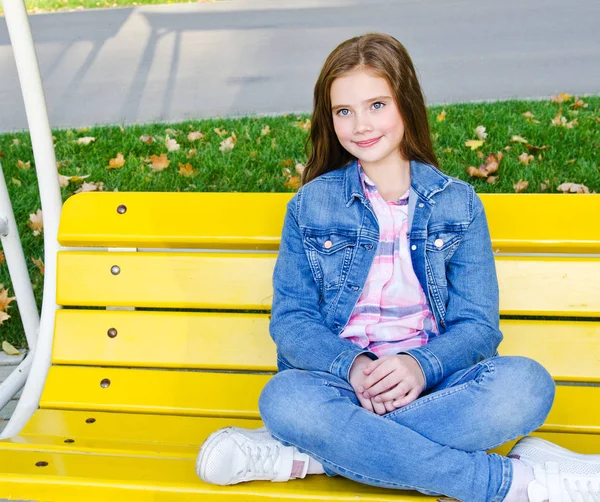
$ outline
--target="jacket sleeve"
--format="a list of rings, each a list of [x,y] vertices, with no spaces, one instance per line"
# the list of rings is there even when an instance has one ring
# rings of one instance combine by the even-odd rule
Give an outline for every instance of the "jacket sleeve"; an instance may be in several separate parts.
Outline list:
[[[348,381],[350,368],[358,355],[365,354],[376,360],[375,355],[340,337],[326,326],[319,307],[319,290],[315,281],[304,249],[302,236],[297,219],[297,206],[299,194],[296,194],[288,204],[282,232],[280,248],[273,275],[273,298],[270,328],[270,334],[277,346],[278,354],[294,367],[299,369],[328,372]]]
[[[404,352],[415,358],[422,368],[426,381],[426,389],[430,389],[442,380],[455,372],[472,366],[485,359],[496,355],[498,346],[503,337],[499,327],[499,299],[498,284],[490,235],[483,205],[479,197],[472,191],[472,219],[457,249],[446,266],[446,273],[448,288],[448,300],[445,319],[445,332],[424,345]]]

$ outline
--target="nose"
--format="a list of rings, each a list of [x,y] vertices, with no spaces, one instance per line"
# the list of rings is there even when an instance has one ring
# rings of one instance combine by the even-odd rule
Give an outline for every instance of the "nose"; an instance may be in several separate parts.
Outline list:
[[[354,134],[363,134],[372,130],[372,125],[368,114],[360,113],[356,113],[354,123],[354,131],[353,129]]]

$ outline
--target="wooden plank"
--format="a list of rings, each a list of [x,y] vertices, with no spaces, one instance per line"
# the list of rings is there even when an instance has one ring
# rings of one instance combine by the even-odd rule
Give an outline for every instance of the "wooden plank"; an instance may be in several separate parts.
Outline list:
[[[173,308],[212,308],[269,310],[272,302],[272,276],[276,255],[267,253],[166,253],[80,252],[59,252],[58,259],[57,301],[64,306],[123,306]],[[600,258],[508,257],[498,257],[496,261],[500,290],[501,314],[592,317],[600,316],[600,297],[597,293],[597,285],[600,281]],[[117,276],[111,273],[113,265],[120,267]]]
[[[120,192],[116,193],[82,193],[69,198],[63,208],[58,240],[66,246],[134,247],[230,247],[240,249],[277,249],[285,212],[285,205],[294,194],[287,193],[163,193]],[[587,215],[600,213],[600,195],[522,194],[481,194],[489,223],[494,249],[506,252],[600,253],[600,226],[589,225]],[[116,211],[119,205],[125,205],[127,209],[122,215]],[[181,217],[193,213],[193,218]]]
[[[268,314],[243,314],[180,312],[77,310],[64,309],[57,312],[53,356],[53,363],[86,365],[268,371],[276,371],[276,349],[268,333]],[[600,382],[600,322],[568,321],[503,320],[500,327],[505,336],[499,350],[501,355],[520,355],[533,358],[546,367],[556,380]],[[116,329],[116,336],[108,337],[109,329]]]
[[[243,374],[133,369],[65,366],[51,366],[42,396],[40,406],[44,408],[72,410],[88,410],[197,416],[248,418],[259,418],[258,401],[262,389],[271,376],[260,374]],[[600,433],[600,386],[559,385],[555,403],[546,423],[551,431]],[[108,378],[110,385],[104,389],[100,384]]]

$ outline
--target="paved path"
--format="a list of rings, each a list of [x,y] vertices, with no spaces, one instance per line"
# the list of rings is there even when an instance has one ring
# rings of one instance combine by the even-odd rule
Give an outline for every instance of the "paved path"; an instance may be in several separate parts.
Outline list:
[[[600,93],[600,1],[591,0],[235,0],[212,3],[169,5],[34,15],[30,16],[44,80],[51,123],[54,127],[175,120],[213,116],[310,110],[313,83],[325,57],[336,44],[351,36],[375,30],[391,33],[405,44],[417,65],[429,103],[545,96],[560,92],[581,93]],[[4,18],[0,18],[0,131],[26,128],[26,121]]]

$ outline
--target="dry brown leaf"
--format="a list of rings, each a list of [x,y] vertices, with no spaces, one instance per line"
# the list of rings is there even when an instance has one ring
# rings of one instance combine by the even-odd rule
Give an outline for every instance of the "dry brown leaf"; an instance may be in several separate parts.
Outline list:
[[[276,148],[276,138],[272,138],[271,141],[271,147],[272,149]]]
[[[15,300],[15,297],[8,297],[8,291],[5,289],[3,284],[0,284],[0,312],[2,312],[6,311],[10,303]]]
[[[497,176],[489,176],[486,181],[487,183],[491,184],[495,184],[499,177]]]
[[[269,126],[270,125],[266,125],[261,131],[261,135],[263,136],[268,135],[271,131],[271,130]]]
[[[298,176],[292,176],[283,184],[285,188],[292,189],[293,189],[297,190],[300,186],[300,177]]]
[[[59,173],[58,177],[59,181],[59,185],[62,189],[62,187],[67,187],[69,183],[70,177],[68,176],[60,175]]]
[[[34,236],[37,236],[41,234],[43,230],[43,217],[42,212],[39,208],[34,214],[30,214],[29,217],[28,225],[33,231]]]
[[[224,129],[218,127],[213,129],[216,134],[222,137],[228,134],[228,131]]]
[[[470,147],[472,151],[477,149],[481,147],[483,145],[484,141],[482,140],[468,140],[465,142],[465,146]]]
[[[180,149],[180,146],[175,139],[171,139],[168,134],[165,140],[165,144],[168,151],[176,151]]]
[[[4,312],[0,311],[0,325],[5,321],[9,319],[10,317],[9,315]]]
[[[168,134],[175,136],[178,134],[179,134],[180,131],[178,131],[172,128],[167,128],[166,130],[165,128],[165,133]]]
[[[197,154],[197,149],[193,148],[195,149],[190,149],[186,155],[186,158],[189,159]]]
[[[102,182],[84,182],[80,188],[74,192],[75,194],[80,193],[95,191],[103,191],[104,183]]]
[[[447,113],[446,114],[445,110],[442,110],[436,117],[437,122],[439,123],[445,120]]]
[[[179,163],[179,174],[182,176],[186,177],[190,177],[196,174],[196,172],[191,165],[192,164],[185,164]]]
[[[477,153],[477,157],[480,159],[483,159],[485,155],[484,154],[480,149]]]
[[[232,135],[221,142],[220,145],[219,150],[223,152],[225,152],[232,151],[235,146],[237,139],[235,133],[232,133]]]
[[[167,168],[171,164],[167,157],[167,154],[163,153],[159,156],[155,155],[151,155],[149,161],[150,159],[150,166],[153,172],[159,172]]]
[[[293,160],[291,159],[287,159],[280,161],[279,165],[282,167],[289,167],[293,164]]]
[[[3,252],[1,250],[0,253],[0,265],[2,265],[5,261],[5,256]]]
[[[486,132],[486,128],[482,125],[479,125],[474,131],[476,136],[481,140],[485,140],[488,136]]]
[[[520,136],[516,135],[514,135],[513,137],[512,135],[511,141],[514,142],[526,144],[529,142],[524,138]]]
[[[87,145],[95,141],[95,137],[81,137],[83,138],[79,138],[77,141],[78,144]]]
[[[551,96],[551,101],[555,103],[561,103],[566,102],[572,99],[574,97],[573,96],[567,93],[558,93],[560,94]]]
[[[155,139],[152,137],[147,135],[143,135],[139,138],[143,143],[147,144],[151,144],[155,142]]]
[[[548,180],[545,180],[546,182],[540,184],[540,191],[543,192],[548,190],[549,184]]]
[[[31,257],[32,261],[40,271],[43,276],[45,272],[45,269],[44,264],[42,259],[38,259]]]
[[[570,183],[566,182],[556,187],[558,191],[565,193],[576,193],[589,194],[590,192],[588,187],[582,184]]]
[[[198,131],[189,132],[187,137],[189,141],[195,141],[200,139],[204,137],[204,135],[202,132]]]
[[[486,170],[485,171],[485,167],[483,164],[478,168],[474,166],[470,166],[466,168],[466,172],[471,176],[477,178],[487,178],[488,174]]]
[[[524,180],[520,180],[516,183],[512,185],[516,193],[521,193],[525,191],[528,187],[529,182]]]
[[[453,149],[450,147],[448,147],[441,150],[443,154],[444,153],[452,153]]]
[[[305,169],[305,165],[301,164],[303,163],[298,163],[295,165],[295,169],[296,173],[297,173],[301,175]]]
[[[125,162],[124,156],[120,153],[119,154],[118,152],[116,157],[109,160],[109,165],[105,167],[108,169],[118,169],[124,166]]]
[[[311,120],[309,119],[305,119],[307,120],[295,122],[294,125],[299,128],[305,131],[309,131],[311,127]]]
[[[534,119],[534,115],[532,112],[528,111],[522,114],[528,123],[540,123],[539,120]]]
[[[549,148],[547,145],[539,146],[535,146],[528,143],[524,146],[531,152],[537,152],[545,150]]]
[[[249,155],[250,155],[251,158],[256,158],[257,156],[257,152],[255,151],[250,151]]]
[[[527,152],[525,152],[518,156],[519,162],[520,164],[527,165],[533,160],[534,160],[534,156],[526,153]]]
[[[20,169],[25,170],[30,169],[31,165],[31,161],[24,162],[20,160],[18,160],[17,163],[17,167]]]
[[[12,142],[12,146],[19,146],[20,144],[20,140],[17,138],[13,138]]]
[[[22,353],[7,341],[3,341],[2,344],[2,350],[8,355],[14,356],[19,355]]]
[[[578,98],[577,98],[573,104],[572,106],[576,109],[583,108],[588,108],[588,103],[585,103],[582,99]]]
[[[11,181],[14,184],[18,186],[22,186],[22,182],[20,180],[16,178],[12,178]]]

